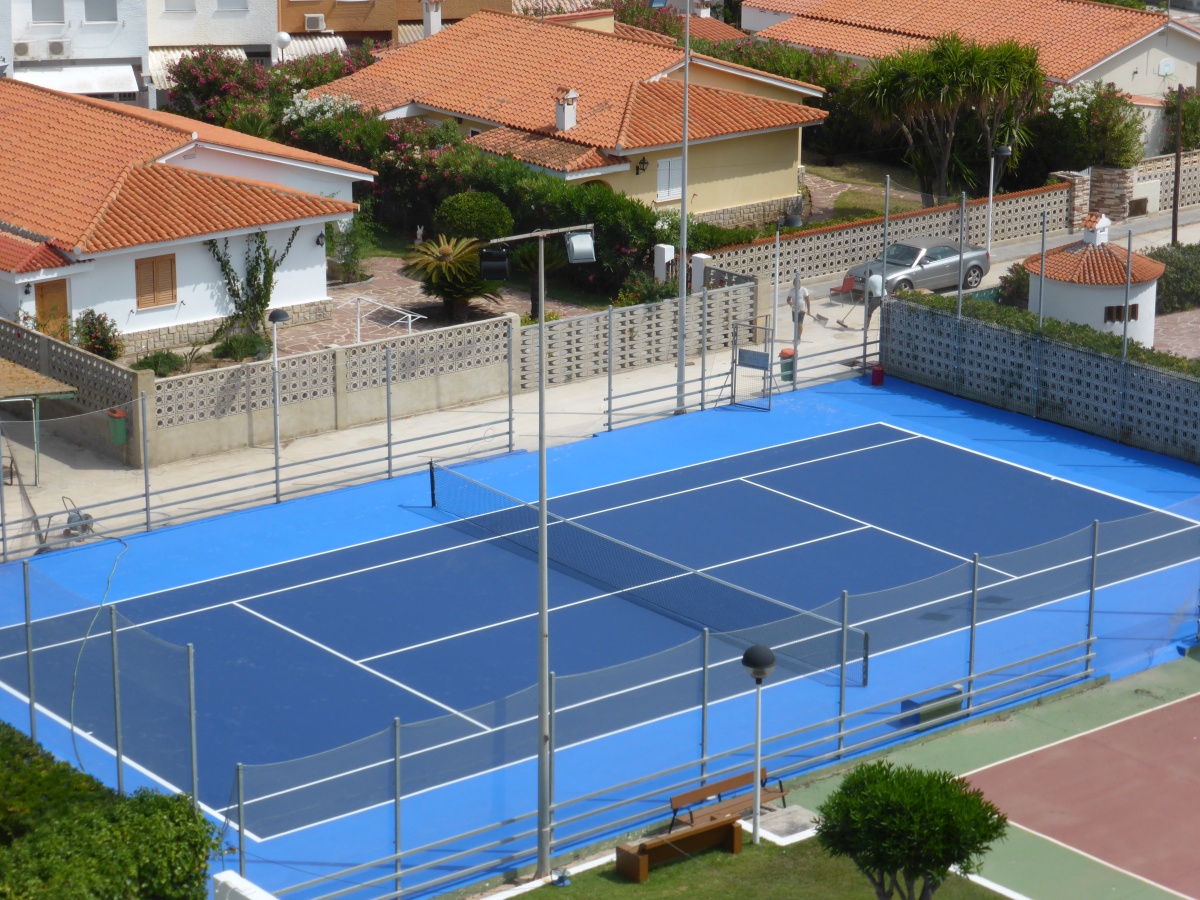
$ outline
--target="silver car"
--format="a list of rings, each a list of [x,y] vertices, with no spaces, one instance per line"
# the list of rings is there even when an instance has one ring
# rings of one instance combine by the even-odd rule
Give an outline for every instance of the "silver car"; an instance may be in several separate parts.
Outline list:
[[[890,245],[886,252],[886,292],[890,294],[900,290],[919,288],[934,290],[957,288],[959,277],[959,246],[957,242],[941,238],[912,238]],[[990,267],[989,255],[983,247],[966,245],[963,255],[962,271],[963,289],[977,289]],[[853,279],[854,292],[861,297],[864,287],[868,270],[880,275],[884,275],[884,260],[877,258],[852,268],[847,274],[846,281]]]

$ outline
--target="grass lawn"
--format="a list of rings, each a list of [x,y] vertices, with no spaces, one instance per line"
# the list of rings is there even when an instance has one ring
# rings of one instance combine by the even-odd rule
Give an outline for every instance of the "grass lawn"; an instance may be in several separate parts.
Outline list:
[[[412,236],[406,233],[395,230],[380,227],[364,250],[363,257],[400,257],[410,249],[413,243]]]
[[[833,204],[836,218],[853,217],[867,217],[882,216],[884,211],[884,197],[876,193],[858,190],[851,188],[840,193]],[[894,214],[918,210],[922,208],[920,203],[892,196],[889,206],[890,213]]]
[[[893,184],[915,187],[917,180],[915,174],[906,167],[890,162],[885,162],[869,156],[859,156],[844,158],[836,161],[835,165],[827,165],[823,155],[804,148],[802,152],[802,161],[806,171],[823,178],[833,181],[883,187],[886,175],[891,175]]]
[[[783,848],[767,842],[754,846],[747,835],[742,854],[736,856],[718,848],[688,859],[652,868],[648,882],[639,885],[628,882],[615,872],[615,864],[610,863],[572,877],[567,892],[573,900],[606,900],[635,897],[639,900],[684,897],[752,897],[756,900],[793,900],[800,897],[810,900],[874,900],[874,892],[867,880],[849,860],[829,858],[813,838]],[[935,893],[936,900],[995,900],[997,895],[963,878],[953,877]],[[554,894],[555,887],[542,888]]]

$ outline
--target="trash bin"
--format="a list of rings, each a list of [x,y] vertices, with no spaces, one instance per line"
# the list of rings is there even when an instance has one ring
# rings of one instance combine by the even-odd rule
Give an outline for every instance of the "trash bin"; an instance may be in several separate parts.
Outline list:
[[[881,386],[884,382],[884,367],[881,365],[874,365],[871,371],[871,384],[874,386]]]
[[[781,350],[779,354],[780,364],[780,376],[782,381],[791,382],[794,377],[794,353],[793,349],[789,347]]]
[[[108,409],[110,441],[116,445],[124,445],[127,441],[127,412],[121,409]]]

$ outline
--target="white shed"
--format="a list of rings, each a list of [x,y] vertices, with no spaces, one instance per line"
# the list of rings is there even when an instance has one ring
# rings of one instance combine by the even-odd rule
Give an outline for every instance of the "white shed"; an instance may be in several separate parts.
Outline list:
[[[1129,338],[1149,347],[1153,347],[1157,281],[1165,270],[1164,264],[1135,252],[1130,259],[1125,248],[1108,243],[1109,218],[1093,211],[1083,220],[1084,240],[1046,252],[1044,267],[1041,253],[1028,257],[1023,264],[1030,275],[1030,310],[1037,311],[1040,295],[1043,314],[1048,317],[1088,325],[1098,330],[1119,335],[1127,334]],[[1043,269],[1045,273],[1044,291],[1041,286]]]

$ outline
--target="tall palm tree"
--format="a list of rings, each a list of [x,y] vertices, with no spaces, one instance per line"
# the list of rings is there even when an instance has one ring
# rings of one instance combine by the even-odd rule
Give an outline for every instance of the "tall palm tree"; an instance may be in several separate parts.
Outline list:
[[[466,321],[469,301],[476,297],[497,301],[501,298],[497,293],[499,282],[483,279],[480,275],[480,250],[483,244],[475,238],[448,238],[442,235],[415,245],[404,257],[406,272],[421,281],[424,295],[442,299],[448,321],[456,322]]]

